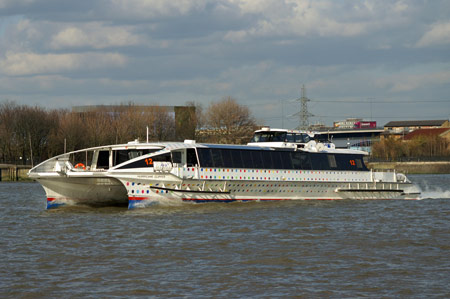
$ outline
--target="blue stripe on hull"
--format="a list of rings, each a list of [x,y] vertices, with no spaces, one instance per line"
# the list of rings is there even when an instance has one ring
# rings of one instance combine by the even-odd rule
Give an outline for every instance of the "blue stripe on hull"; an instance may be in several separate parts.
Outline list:
[[[53,209],[58,208],[62,206],[65,206],[66,204],[67,203],[57,202],[51,201],[47,201],[47,205],[46,208],[49,209]]]

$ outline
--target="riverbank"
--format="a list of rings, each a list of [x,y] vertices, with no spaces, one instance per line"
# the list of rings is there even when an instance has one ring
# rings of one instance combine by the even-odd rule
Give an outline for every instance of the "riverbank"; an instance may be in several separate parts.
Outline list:
[[[30,180],[27,175],[28,171],[32,168],[28,165],[22,165],[4,164],[0,164],[0,181],[30,181]]]
[[[386,170],[391,169],[389,170],[395,169],[397,172],[413,174],[450,174],[450,162],[442,161],[444,162],[370,162],[366,164],[369,169]]]

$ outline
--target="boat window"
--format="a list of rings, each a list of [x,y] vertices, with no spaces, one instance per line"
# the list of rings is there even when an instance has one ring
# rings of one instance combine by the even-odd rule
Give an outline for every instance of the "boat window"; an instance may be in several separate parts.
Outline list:
[[[336,168],[337,166],[336,160],[334,155],[327,155],[328,157],[328,161],[331,168]]]
[[[233,165],[231,154],[231,150],[226,149],[222,149],[221,151],[223,163],[223,167],[226,167],[230,168],[234,166]]]
[[[263,168],[263,162],[261,152],[262,151],[254,150],[252,152],[251,150],[251,155],[253,162],[253,168]]]
[[[195,149],[191,148],[188,148],[186,154],[187,152],[186,159],[187,167],[190,167],[198,165],[197,155],[196,154]]]
[[[308,154],[300,152],[291,152],[291,156],[292,166],[293,169],[303,169],[308,170],[312,169],[311,164],[311,162]]]
[[[280,151],[281,163],[282,169],[293,169],[292,163],[290,155],[291,154],[287,151]]]
[[[198,153],[200,161],[200,165],[203,167],[214,167],[214,163],[213,162],[211,153],[210,149],[206,148],[197,148]]]
[[[263,151],[261,152],[262,154],[263,164],[263,168],[268,169],[274,169],[274,167],[272,159],[272,151]]]
[[[273,166],[274,166],[274,169],[280,169],[282,164],[281,161],[281,159],[280,152],[276,151],[272,151],[271,153]]]
[[[361,159],[361,155],[347,154],[344,154],[340,155],[335,155],[335,156],[337,163],[338,169],[343,170],[367,170],[366,166],[362,163]]]
[[[109,167],[109,151],[103,150],[104,151],[99,151],[98,155],[97,164],[97,169],[103,168],[104,169],[108,169]]]
[[[166,153],[150,157],[140,159],[131,163],[122,166],[117,169],[143,168],[152,167],[153,167],[153,163],[154,161],[163,162],[171,162],[171,153],[169,152],[167,153]]]
[[[242,168],[243,166],[243,164],[241,154],[242,151],[240,150],[233,150],[231,151],[232,163],[232,167],[235,168]]]
[[[117,165],[129,160],[128,153],[128,151],[124,150],[117,150],[113,152],[114,156],[113,163],[113,165]]]
[[[286,133],[284,132],[273,132],[272,135],[272,140],[270,141],[277,142],[284,142],[286,138]]]
[[[251,151],[247,150],[243,150],[245,151],[241,151],[241,153],[243,164],[243,168],[254,168],[253,163],[253,161],[251,155]]]
[[[165,153],[163,154],[157,155],[150,158],[154,161],[163,162],[171,162],[171,154],[169,153]]]
[[[182,162],[182,153],[179,151],[176,151],[172,152],[172,162],[174,163],[181,164]]]
[[[301,143],[305,142],[303,140],[303,134],[295,134],[295,142],[297,143]]]
[[[295,134],[291,133],[288,133],[286,136],[286,141],[289,142],[295,142]]]
[[[286,138],[286,133],[284,132],[256,132],[251,140],[251,142],[284,142]]]
[[[291,155],[291,159],[293,168],[296,169],[302,169],[302,163],[301,156],[299,152],[292,152]]]
[[[314,153],[310,155],[310,156],[312,167],[312,169],[317,170],[325,170],[330,169],[329,162],[325,154],[319,153]]]
[[[363,168],[362,162],[361,159],[355,159],[357,168],[359,168],[359,169]]]
[[[301,159],[302,169],[309,170],[313,169],[311,161],[310,156],[309,154],[302,153],[300,157],[301,157]]]
[[[211,149],[212,156],[212,160],[214,165],[214,167],[223,167],[223,162],[221,153],[220,149]]]
[[[71,165],[76,165],[79,163],[83,164],[86,167],[92,166],[91,165],[94,151],[85,151],[83,152],[79,152],[73,153],[69,155],[69,161],[73,164]]]
[[[223,149],[215,148],[211,149],[203,148],[197,148],[201,167],[232,168],[250,168],[269,169],[324,170],[364,170],[366,169],[359,155],[339,155],[320,153],[310,153],[298,151],[287,151],[279,150],[275,151],[263,150],[229,149]]]
[[[113,153],[113,164],[114,166],[143,155],[151,153],[156,151],[159,149],[134,149],[132,150],[114,150]]]

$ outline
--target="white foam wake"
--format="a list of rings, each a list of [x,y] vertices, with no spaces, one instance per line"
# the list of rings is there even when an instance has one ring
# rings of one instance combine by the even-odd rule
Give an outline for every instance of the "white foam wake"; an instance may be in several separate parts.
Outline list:
[[[421,191],[421,194],[420,199],[450,199],[450,190],[445,190],[441,188],[437,187],[433,187],[435,188],[425,188],[427,189]]]

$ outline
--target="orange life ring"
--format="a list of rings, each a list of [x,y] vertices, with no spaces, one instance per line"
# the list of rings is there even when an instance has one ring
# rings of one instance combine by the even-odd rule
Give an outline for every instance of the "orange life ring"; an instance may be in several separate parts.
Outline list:
[[[84,164],[83,163],[79,163],[77,164],[73,167],[78,168],[83,168],[83,170],[86,170],[86,168]]]

